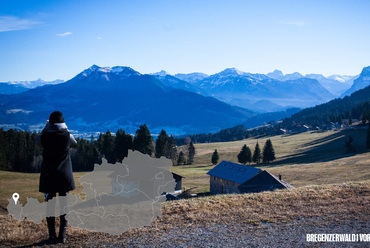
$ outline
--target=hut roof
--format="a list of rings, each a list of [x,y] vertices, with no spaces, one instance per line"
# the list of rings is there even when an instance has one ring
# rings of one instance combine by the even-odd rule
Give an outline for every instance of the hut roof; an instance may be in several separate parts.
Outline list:
[[[226,161],[223,161],[220,163],[212,169],[207,173],[208,175],[213,176],[233,182],[240,184],[241,184],[247,181],[253,177],[261,171],[261,169],[253,168],[255,167],[234,163]]]
[[[282,180],[279,180],[279,178],[264,170],[259,173],[249,180],[245,182],[241,185],[239,187],[241,191],[247,191],[252,188],[254,192],[255,191],[258,192],[258,191],[271,190],[278,188],[282,189],[283,188],[293,188],[293,186],[286,182]]]

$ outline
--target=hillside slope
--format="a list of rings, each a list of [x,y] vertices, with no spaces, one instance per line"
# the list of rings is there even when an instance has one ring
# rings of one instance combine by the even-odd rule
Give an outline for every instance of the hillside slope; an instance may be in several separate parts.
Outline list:
[[[305,109],[299,112],[284,120],[283,125],[288,127],[295,123],[301,124],[318,125],[324,124],[330,122],[338,122],[342,119],[347,118],[345,119],[353,118],[359,119],[365,109],[370,110],[370,86],[368,86],[363,89],[357,91],[353,93],[349,96],[347,96],[342,99],[338,98],[323,104],[310,108]]]
[[[353,93],[354,92],[364,88],[370,85],[370,66],[364,68],[363,69],[359,77],[353,81],[351,88],[350,88],[340,96],[342,97],[347,96]]]

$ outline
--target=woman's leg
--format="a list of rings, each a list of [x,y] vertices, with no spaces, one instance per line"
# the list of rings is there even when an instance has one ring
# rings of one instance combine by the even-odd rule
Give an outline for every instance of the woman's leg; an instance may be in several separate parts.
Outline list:
[[[65,243],[66,241],[66,231],[68,223],[67,219],[66,218],[66,214],[62,214],[61,216],[60,214],[60,224],[59,231],[58,242]],[[67,196],[68,192],[59,192],[60,204],[61,212],[63,213],[67,213],[68,210],[66,209],[68,205]]]
[[[46,207],[47,213],[47,217],[46,217],[49,235],[49,242],[54,243],[56,242],[56,238],[55,223],[55,201],[51,201],[56,195],[56,193],[49,193],[45,194],[45,199],[47,203]]]

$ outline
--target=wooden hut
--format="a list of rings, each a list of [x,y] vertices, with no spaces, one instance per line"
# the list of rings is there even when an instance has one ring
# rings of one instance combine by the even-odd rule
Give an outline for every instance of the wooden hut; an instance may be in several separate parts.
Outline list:
[[[246,193],[259,192],[269,190],[281,189],[294,187],[287,183],[268,172],[254,167],[230,162],[226,161],[223,161],[216,166],[207,173],[210,177],[210,192],[219,194],[226,193]]]

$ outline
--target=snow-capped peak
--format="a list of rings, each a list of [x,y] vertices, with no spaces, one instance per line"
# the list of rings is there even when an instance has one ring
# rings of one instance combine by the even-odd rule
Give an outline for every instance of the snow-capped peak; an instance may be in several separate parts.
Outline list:
[[[149,75],[158,76],[165,77],[166,75],[170,75],[167,71],[163,70],[159,71],[161,72],[153,73],[152,73]]]
[[[101,72],[106,74],[109,73],[113,73],[122,76],[124,76],[139,75],[140,73],[136,71],[129,67],[122,66],[106,67],[100,67],[94,64],[90,67],[82,72],[81,74],[86,77],[87,76],[89,76],[92,72],[96,71],[97,72]]]
[[[235,68],[228,68],[226,69],[221,72],[220,73],[220,74],[225,75],[225,74],[227,75],[231,74],[232,75],[245,75],[246,73],[239,70]]]
[[[20,85],[26,88],[28,88],[30,89],[42,86],[49,84],[53,85],[55,84],[59,84],[64,82],[63,80],[59,80],[59,79],[52,81],[44,81],[43,79],[39,78],[39,79],[32,81],[11,81],[7,83],[9,84],[16,85]]]
[[[351,80],[353,80],[357,77],[356,76],[342,75],[332,75],[326,78],[331,79],[332,79],[337,81],[341,83],[347,83],[352,84]]]

